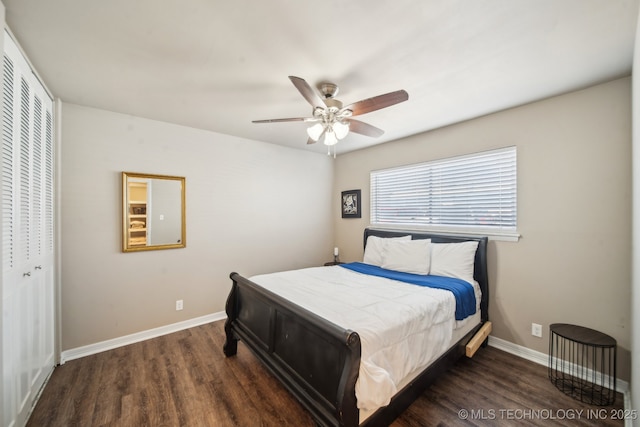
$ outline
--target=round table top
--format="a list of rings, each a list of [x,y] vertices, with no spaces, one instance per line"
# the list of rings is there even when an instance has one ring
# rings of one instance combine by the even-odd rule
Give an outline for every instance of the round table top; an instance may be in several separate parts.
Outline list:
[[[550,324],[550,330],[554,333],[572,341],[587,345],[602,347],[613,347],[617,344],[615,339],[608,335],[598,331],[586,327],[575,325],[560,323]]]

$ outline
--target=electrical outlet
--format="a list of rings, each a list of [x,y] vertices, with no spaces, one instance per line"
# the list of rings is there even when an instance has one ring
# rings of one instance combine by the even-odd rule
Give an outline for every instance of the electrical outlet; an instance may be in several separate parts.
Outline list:
[[[540,324],[532,323],[531,328],[531,334],[534,336],[542,338],[542,327]]]
[[[176,300],[176,311],[183,310],[183,300]]]

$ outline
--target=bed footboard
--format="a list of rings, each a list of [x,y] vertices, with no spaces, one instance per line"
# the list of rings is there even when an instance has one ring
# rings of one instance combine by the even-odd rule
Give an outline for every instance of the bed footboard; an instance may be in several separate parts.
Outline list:
[[[356,405],[355,384],[358,376],[361,352],[360,339],[357,333],[342,328],[314,314],[259,286],[236,273],[231,273],[232,287],[226,303],[227,319],[225,325],[226,340],[223,350],[227,358],[237,353],[237,341],[242,340],[247,346],[288,389],[313,416],[317,424],[324,426],[358,426],[359,413]]]

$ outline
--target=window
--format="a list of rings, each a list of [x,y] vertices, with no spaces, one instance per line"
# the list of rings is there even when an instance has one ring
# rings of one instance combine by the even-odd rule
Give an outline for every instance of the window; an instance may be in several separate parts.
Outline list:
[[[474,154],[371,172],[371,224],[375,226],[403,226],[446,232],[475,233],[517,239],[517,225],[516,146]]]

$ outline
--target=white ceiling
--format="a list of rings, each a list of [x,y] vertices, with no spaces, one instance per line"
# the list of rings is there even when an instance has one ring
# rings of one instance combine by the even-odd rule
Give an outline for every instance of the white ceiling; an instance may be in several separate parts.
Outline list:
[[[288,79],[289,74],[302,77],[312,86],[328,79],[341,87],[337,97],[346,104],[402,88],[409,93],[409,101],[357,118],[387,131],[377,139],[351,134],[337,145],[339,153],[404,137],[630,74],[639,0],[403,0],[387,1],[215,0],[4,0],[8,25],[53,94],[64,101],[302,149],[327,152],[320,143],[308,146],[304,123],[251,124],[252,119],[309,116],[312,109]]]

